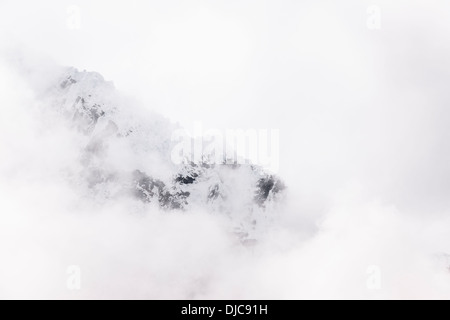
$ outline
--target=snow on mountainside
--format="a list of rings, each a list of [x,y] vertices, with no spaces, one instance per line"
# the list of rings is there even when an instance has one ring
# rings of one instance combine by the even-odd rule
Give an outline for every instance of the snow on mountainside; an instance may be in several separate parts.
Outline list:
[[[160,115],[148,113],[146,116],[133,113],[134,109],[129,106],[130,102],[122,98],[116,91],[113,84],[105,81],[101,75],[91,72],[80,72],[73,68],[66,68],[54,85],[42,94],[45,105],[51,105],[52,112],[56,111],[63,121],[67,121],[82,141],[79,171],[72,175],[74,183],[82,186],[87,195],[101,201],[121,197],[131,197],[151,206],[155,205],[164,210],[207,210],[212,213],[228,215],[235,231],[243,241],[253,240],[276,215],[276,207],[283,192],[283,183],[275,176],[267,173],[260,167],[248,164],[215,164],[205,160],[196,163],[186,160],[182,165],[175,165],[171,160],[171,152],[173,145],[171,138],[173,131],[178,128]]]

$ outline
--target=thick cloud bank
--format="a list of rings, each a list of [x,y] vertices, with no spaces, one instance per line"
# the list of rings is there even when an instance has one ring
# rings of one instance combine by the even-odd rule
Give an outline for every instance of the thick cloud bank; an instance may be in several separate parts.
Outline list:
[[[122,25],[115,20],[122,6],[115,2],[108,11],[80,0],[81,18],[80,30],[67,30],[67,6],[44,0],[45,5],[30,4],[30,14],[23,12],[10,0],[1,4],[0,107],[0,298],[197,298],[287,298],[450,298],[450,236],[448,110],[449,47],[444,41],[450,26],[443,13],[449,5],[439,0],[442,10],[426,8],[424,0],[404,7],[381,1],[381,31],[367,30],[367,4],[313,5],[260,6],[247,0],[241,7],[232,2],[186,7],[178,2],[177,10],[136,1],[122,14]],[[46,98],[49,89],[62,72],[57,63],[103,72],[105,77],[145,106],[116,94],[138,119],[152,119],[151,109],[186,124],[200,120],[205,127],[280,129],[280,176],[287,186],[285,196],[256,242],[242,243],[227,215],[215,214],[200,205],[181,211],[164,210],[129,197],[98,198],[82,185],[80,152],[87,142],[68,122],[54,113]],[[128,157],[128,153],[117,152],[107,163],[125,170],[139,166],[163,176],[168,169],[166,164]],[[204,39],[218,34],[206,52]],[[211,25],[210,33],[204,31],[203,24]],[[35,32],[47,35],[40,39]]]

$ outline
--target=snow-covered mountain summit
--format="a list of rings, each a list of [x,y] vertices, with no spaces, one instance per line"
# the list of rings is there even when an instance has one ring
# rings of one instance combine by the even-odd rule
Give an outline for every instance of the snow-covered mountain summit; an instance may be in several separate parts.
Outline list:
[[[130,197],[136,199],[149,206],[157,206],[164,210],[206,210],[212,213],[229,216],[235,230],[244,240],[254,238],[260,229],[272,219],[276,213],[276,207],[284,189],[283,183],[274,175],[266,173],[262,168],[249,164],[240,164],[213,163],[205,159],[195,162],[187,160],[178,165],[171,162],[171,152],[174,144],[171,140],[172,133],[179,128],[160,115],[140,110],[132,106],[132,102],[121,97],[110,82],[106,82],[100,74],[91,72],[81,72],[73,68],[66,68],[58,79],[43,95],[43,99],[47,105],[72,127],[82,142],[81,145],[78,171],[73,174],[75,183],[83,187],[87,195],[101,201],[123,197]]]

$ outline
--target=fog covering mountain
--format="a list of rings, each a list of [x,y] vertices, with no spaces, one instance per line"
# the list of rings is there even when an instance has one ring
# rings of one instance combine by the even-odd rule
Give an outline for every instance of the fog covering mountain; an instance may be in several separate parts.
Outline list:
[[[172,133],[179,128],[161,115],[149,112],[146,116],[140,116],[131,105],[133,101],[122,98],[115,88],[112,82],[108,82],[99,74],[94,72],[80,71],[74,68],[61,68],[59,76],[55,76],[51,84],[39,93],[43,108],[50,108],[44,111],[52,113],[54,118],[66,124],[78,136],[80,143],[74,146],[78,151],[77,157],[78,167],[67,167],[66,176],[82,195],[101,203],[125,197],[136,199],[149,206],[156,206],[165,211],[186,211],[200,209],[206,210],[212,214],[222,214],[229,218],[233,232],[245,243],[252,243],[277,215],[277,203],[281,201],[285,186],[277,176],[266,173],[263,168],[249,164],[238,164],[230,161],[217,164],[205,158],[197,163],[186,157],[183,164],[177,166],[171,159],[171,153],[175,143],[171,141]]]
[[[273,191],[258,197],[259,181],[268,175],[245,165],[237,169],[224,166],[206,169],[201,166],[175,166],[168,156],[170,135],[178,126],[148,111],[151,105],[141,106],[138,101],[123,96],[98,75],[60,68],[29,55],[18,63],[20,71],[13,68],[14,62],[0,60],[1,113],[0,122],[0,298],[173,298],[257,299],[328,298],[446,298],[450,297],[449,242],[448,231],[450,227],[445,184],[448,173],[446,162],[446,101],[432,109],[429,99],[416,99],[419,105],[404,102],[404,96],[386,95],[382,103],[365,111],[368,121],[360,116],[358,129],[348,133],[362,144],[352,145],[350,138],[312,139],[311,146],[336,150],[355,160],[339,166],[339,157],[320,157],[309,148],[299,148],[299,154],[282,157],[293,165],[282,178],[290,177],[290,182],[277,201],[272,201]],[[208,202],[210,188],[216,181],[194,177],[199,169],[206,175],[227,172],[224,186],[233,186],[226,197]],[[327,189],[334,183],[332,172],[347,174],[357,170],[358,164],[367,165],[360,179],[339,181],[335,190],[317,198],[301,190]],[[335,138],[335,131],[315,125],[296,135],[284,135],[290,151],[302,143],[300,137],[308,140],[318,132],[326,132]],[[81,271],[81,290],[71,290],[67,284],[71,276],[72,265]],[[339,115],[351,115],[342,104],[334,100],[329,103],[335,111],[329,119],[340,122]],[[374,120],[372,110],[383,120],[390,119],[392,125],[386,129]],[[87,75],[85,86],[68,77],[72,74]],[[173,201],[160,201],[160,190],[166,190]],[[424,84],[414,86],[409,83],[407,88],[419,93]],[[429,91],[421,96],[444,96],[443,92]],[[304,118],[301,113],[297,118],[287,115],[296,125]],[[357,159],[368,150],[371,161]],[[391,199],[398,193],[405,201]],[[184,207],[176,208],[167,204],[180,203]],[[177,197],[177,192],[190,192],[185,196]],[[330,87],[320,87],[320,92],[328,92]],[[378,187],[376,192],[369,188],[372,183]],[[387,177],[385,185],[378,182]]]

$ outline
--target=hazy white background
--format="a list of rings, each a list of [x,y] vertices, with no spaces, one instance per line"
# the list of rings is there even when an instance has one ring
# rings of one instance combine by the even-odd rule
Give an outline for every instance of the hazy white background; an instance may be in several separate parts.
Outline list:
[[[281,129],[280,175],[289,187],[287,206],[272,234],[252,252],[242,249],[220,228],[222,222],[199,212],[189,217],[152,215],[143,222],[122,216],[128,205],[115,203],[111,208],[92,208],[78,203],[58,180],[57,168],[70,161],[70,144],[64,152],[51,146],[65,144],[50,134],[36,139],[34,132],[38,117],[28,107],[34,99],[26,81],[1,59],[1,137],[2,159],[0,232],[0,297],[35,297],[246,298],[383,297],[388,298],[449,297],[450,277],[435,263],[434,254],[450,252],[449,221],[450,161],[448,109],[450,6],[447,1],[370,1],[125,1],[0,1],[0,44],[4,58],[23,51],[28,59],[42,66],[41,55],[61,64],[99,72],[114,83],[119,90],[188,128],[200,120],[206,128]],[[84,272],[81,291],[69,291],[65,286],[67,265],[79,265]],[[381,8],[381,30],[370,30],[367,26],[371,4]],[[372,264],[381,270],[381,287],[374,290],[367,286]],[[74,21],[73,6],[80,9],[79,20]],[[39,151],[42,146],[50,149],[46,156]]]

